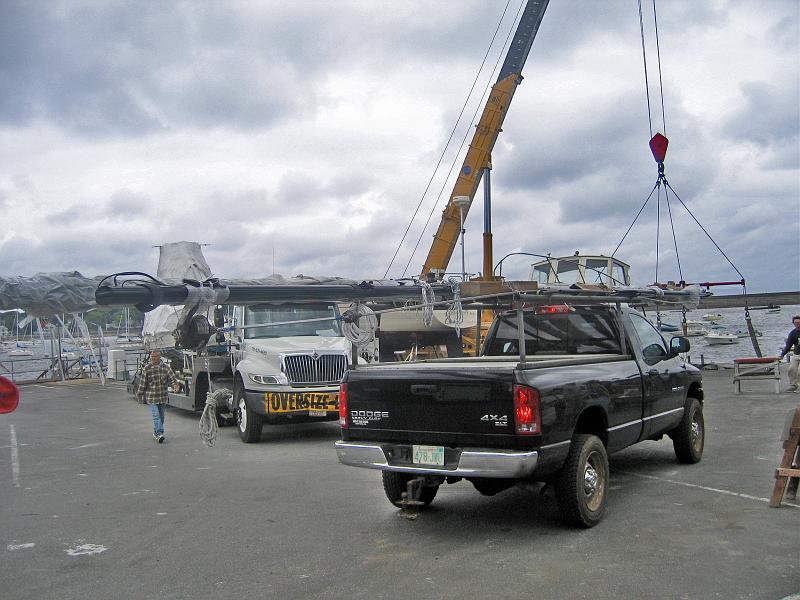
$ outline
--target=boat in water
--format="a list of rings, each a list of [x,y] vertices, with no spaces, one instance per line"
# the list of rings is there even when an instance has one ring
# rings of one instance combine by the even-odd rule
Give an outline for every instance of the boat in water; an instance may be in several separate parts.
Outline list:
[[[715,345],[720,344],[732,344],[738,342],[739,337],[735,334],[719,332],[711,332],[706,335],[705,339],[707,343]]]

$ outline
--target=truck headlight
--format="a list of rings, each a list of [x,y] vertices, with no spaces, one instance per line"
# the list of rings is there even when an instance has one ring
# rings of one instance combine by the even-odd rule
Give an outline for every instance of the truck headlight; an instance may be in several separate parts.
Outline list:
[[[278,378],[274,376],[261,375],[255,374],[249,374],[250,379],[254,382],[260,384],[264,385],[277,384],[279,383]]]

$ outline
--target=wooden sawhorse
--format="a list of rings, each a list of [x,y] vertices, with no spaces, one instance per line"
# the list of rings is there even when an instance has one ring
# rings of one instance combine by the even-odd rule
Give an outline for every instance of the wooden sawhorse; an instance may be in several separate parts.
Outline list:
[[[784,430],[784,440],[783,444],[784,454],[780,465],[775,474],[776,480],[769,505],[771,507],[779,507],[783,498],[785,490],[787,499],[795,500],[800,480],[800,443],[800,406],[787,418],[787,426]]]
[[[779,357],[764,357],[760,358],[738,358],[734,359],[734,366],[733,381],[736,388],[736,393],[741,393],[741,382],[752,380],[774,380],[775,384],[775,393],[780,393],[780,374],[779,367],[781,363]]]

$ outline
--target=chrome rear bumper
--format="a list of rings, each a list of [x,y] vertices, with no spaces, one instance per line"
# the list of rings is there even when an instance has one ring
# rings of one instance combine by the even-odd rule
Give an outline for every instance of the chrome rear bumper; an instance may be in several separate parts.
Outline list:
[[[338,458],[343,464],[357,467],[379,469],[392,471],[465,477],[508,478],[522,478],[531,475],[537,466],[538,452],[534,451],[521,452],[511,451],[477,450],[461,450],[457,464],[452,466],[391,465],[383,448],[393,446],[389,444],[360,444],[339,441],[335,443]]]

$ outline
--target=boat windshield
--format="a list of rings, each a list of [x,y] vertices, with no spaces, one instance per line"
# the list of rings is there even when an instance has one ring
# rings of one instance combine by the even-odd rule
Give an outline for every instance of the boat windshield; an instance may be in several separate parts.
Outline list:
[[[248,328],[244,329],[244,338],[249,339],[278,338],[282,337],[305,336],[341,337],[342,333],[339,321],[337,320],[338,310],[336,304],[320,303],[318,304],[286,305],[255,305],[246,307],[244,313],[244,325],[249,326],[276,323],[284,323],[280,325]],[[325,319],[314,321],[307,322],[312,319]]]
[[[574,355],[601,354],[609,353],[621,354],[618,330],[613,316],[608,310],[597,307],[581,307],[580,309],[567,313],[537,315],[534,311],[524,313],[525,335],[525,355],[569,354]],[[484,354],[489,356],[518,355],[518,334],[516,313],[506,313],[498,318],[494,338]]]

